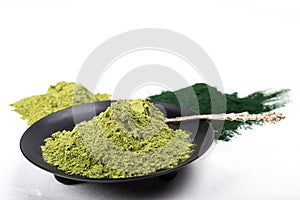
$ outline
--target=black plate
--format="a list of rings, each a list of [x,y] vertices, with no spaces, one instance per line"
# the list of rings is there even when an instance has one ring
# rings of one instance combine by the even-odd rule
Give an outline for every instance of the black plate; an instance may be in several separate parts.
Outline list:
[[[212,128],[208,121],[198,120],[189,121],[178,123],[168,124],[171,128],[176,129],[180,128],[192,132],[191,137],[196,145],[196,147],[191,157],[174,168],[158,171],[155,173],[144,176],[140,176],[128,178],[110,179],[93,179],[77,175],[70,175],[45,162],[43,158],[40,146],[44,145],[44,139],[51,136],[55,132],[63,130],[72,130],[75,124],[85,120],[89,120],[93,117],[106,110],[110,105],[112,101],[104,101],[100,102],[92,103],[76,106],[59,111],[43,118],[32,125],[26,130],[21,139],[20,144],[21,150],[24,156],[33,164],[45,170],[54,174],[56,179],[61,182],[67,184],[73,184],[79,182],[110,183],[125,182],[138,180],[160,176],[164,178],[173,178],[179,169],[203,155],[209,148],[213,142],[214,138],[214,133]],[[161,111],[165,113],[168,118],[179,116],[191,115],[198,114],[193,111],[170,104],[160,102],[152,101]]]

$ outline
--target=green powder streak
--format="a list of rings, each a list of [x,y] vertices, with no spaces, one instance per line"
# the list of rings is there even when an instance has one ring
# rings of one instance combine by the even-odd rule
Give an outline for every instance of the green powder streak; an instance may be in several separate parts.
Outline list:
[[[172,168],[190,157],[194,146],[189,137],[191,133],[181,130],[174,130],[169,128],[164,122],[164,115],[151,103],[141,99],[135,100],[119,100],[111,105],[106,111],[95,117],[91,120],[77,124],[72,131],[63,131],[54,133],[52,137],[45,139],[45,145],[41,147],[45,161],[55,166],[69,174],[75,174],[85,176],[91,178],[122,178],[147,175],[163,169]]]
[[[255,92],[247,96],[242,98],[238,97],[238,93],[236,92],[232,94],[226,94],[222,93],[215,88],[203,83],[197,83],[195,85],[172,92],[173,91],[165,91],[158,95],[154,95],[147,98],[148,100],[152,100],[175,104],[184,107],[188,108],[202,114],[218,114],[218,112],[212,113],[211,108],[212,108],[211,97],[212,95],[214,98],[214,105],[218,105],[218,101],[223,102],[221,101],[227,100],[227,113],[237,113],[247,111],[252,114],[256,114],[273,110],[280,107],[284,106],[287,102],[286,96],[289,90],[288,89],[284,89],[274,92],[261,91]],[[219,135],[218,140],[229,141],[233,137],[238,134],[241,128],[250,128],[256,124],[261,125],[264,123],[260,121],[249,121],[245,122],[229,121],[225,121],[223,129]],[[194,103],[192,98],[187,98],[179,104],[179,102],[176,96],[184,97],[188,97],[192,88],[197,96],[199,106],[199,110],[196,110]]]
[[[50,86],[46,94],[38,95],[31,96],[18,101],[15,103],[11,104],[15,111],[21,115],[23,120],[28,120],[27,124],[32,124],[42,118],[50,114],[63,109],[76,105],[98,101],[110,100],[110,95],[106,94],[93,94],[80,84],[75,84],[74,82],[68,83],[70,82],[60,82],[53,86]]]

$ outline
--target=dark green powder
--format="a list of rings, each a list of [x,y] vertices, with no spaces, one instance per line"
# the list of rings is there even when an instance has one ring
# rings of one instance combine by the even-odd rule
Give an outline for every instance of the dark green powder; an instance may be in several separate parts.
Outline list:
[[[182,106],[193,110],[201,114],[216,114],[224,112],[224,110],[216,108],[212,113],[212,98],[213,100],[214,106],[223,105],[225,100],[226,109],[225,112],[228,113],[237,113],[247,111],[252,114],[256,114],[273,110],[280,107],[284,106],[287,102],[285,97],[289,90],[287,89],[283,89],[275,92],[259,91],[253,93],[245,97],[239,97],[237,92],[230,94],[226,94],[222,93],[215,88],[208,85],[204,83],[197,83],[195,85],[172,92],[173,91],[165,91],[160,94],[151,96],[146,99],[165,102],[174,104]],[[228,141],[233,137],[239,133],[239,129],[244,128],[250,128],[256,124],[264,124],[260,121],[249,121],[245,122],[229,121],[225,121],[223,129],[222,127],[218,127],[218,122],[214,127],[215,130],[222,130],[217,135],[219,140]],[[195,108],[195,104],[193,98],[189,98],[191,95],[192,90],[196,96],[200,108]],[[182,98],[179,104],[178,96]]]
[[[164,115],[151,103],[141,99],[135,100],[119,100],[111,105],[106,111],[95,117],[91,120],[77,124],[72,131],[63,131],[54,133],[52,137],[45,139],[45,145],[41,147],[44,159],[49,163],[55,166],[69,174],[75,174],[85,176],[91,178],[123,178],[135,176],[141,176],[156,172],[158,170],[173,168],[183,161],[190,157],[194,145],[190,139],[190,133],[182,130],[174,130],[169,128],[164,122]]]

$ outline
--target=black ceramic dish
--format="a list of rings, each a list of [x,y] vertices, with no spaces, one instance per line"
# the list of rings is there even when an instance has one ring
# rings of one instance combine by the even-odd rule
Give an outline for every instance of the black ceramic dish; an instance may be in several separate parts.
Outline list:
[[[191,137],[196,145],[196,147],[191,157],[174,168],[158,171],[156,173],[138,177],[114,179],[93,179],[77,175],[71,175],[67,174],[53,166],[47,163],[43,159],[40,146],[44,144],[44,139],[51,136],[53,132],[64,130],[72,130],[75,125],[81,121],[88,120],[106,110],[106,108],[110,106],[111,101],[104,101],[102,102],[90,103],[65,109],[49,115],[38,121],[28,128],[23,135],[20,142],[21,151],[26,158],[35,165],[49,172],[53,173],[56,179],[60,182],[66,184],[73,184],[81,182],[106,183],[113,183],[134,181],[158,176],[164,179],[171,179],[175,177],[178,170],[198,158],[206,152],[212,144],[214,139],[214,133],[212,128],[208,121],[197,120],[168,124],[171,128],[176,129],[180,128],[192,132]],[[192,115],[197,113],[190,110],[176,106],[176,105],[152,101],[161,111],[165,113],[166,117],[171,118],[179,116]]]

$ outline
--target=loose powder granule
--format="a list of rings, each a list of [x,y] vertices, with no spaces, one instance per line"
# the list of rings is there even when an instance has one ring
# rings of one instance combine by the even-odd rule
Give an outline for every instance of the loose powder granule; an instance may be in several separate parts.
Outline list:
[[[45,161],[55,166],[69,174],[73,174],[85,176],[91,178],[122,178],[147,175],[163,169],[173,168],[188,158],[189,158],[195,145],[191,141],[189,132],[181,130],[174,130],[168,127],[164,122],[165,115],[151,103],[145,100],[138,99],[136,100],[119,100],[115,102],[104,112],[90,120],[77,124],[72,131],[63,131],[54,133],[52,137],[45,139],[45,145],[41,147]]]

